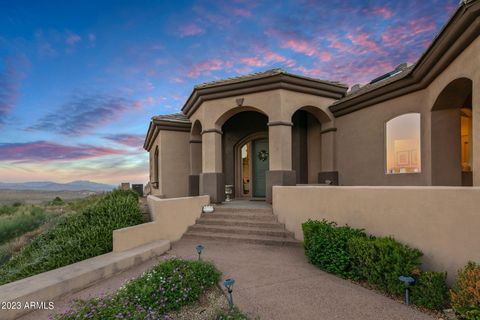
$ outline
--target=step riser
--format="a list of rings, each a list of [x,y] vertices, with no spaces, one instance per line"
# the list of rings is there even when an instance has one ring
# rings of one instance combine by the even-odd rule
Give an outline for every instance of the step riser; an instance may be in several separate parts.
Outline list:
[[[269,229],[261,230],[257,230],[253,229],[249,230],[243,229],[230,229],[226,230],[221,228],[209,227],[205,227],[200,225],[197,225],[189,227],[189,231],[200,232],[207,232],[214,233],[216,232],[223,233],[227,232],[233,234],[256,235],[265,236],[269,236],[281,238],[286,238],[294,236],[287,231],[277,230],[267,230]]]
[[[214,212],[216,213],[201,214],[201,218],[217,218],[233,220],[248,220],[269,221],[276,222],[277,220],[275,216],[273,215],[262,214],[256,215],[248,214],[236,214],[218,213]]]
[[[207,219],[201,218],[196,221],[197,224],[204,225],[209,225],[230,226],[251,227],[260,228],[273,229],[284,230],[285,228],[284,224],[277,223],[271,222],[273,223],[261,223],[254,221],[245,221],[239,220],[237,221],[228,219],[224,220],[216,219],[211,219],[213,218]]]
[[[259,244],[277,246],[301,246],[301,242],[295,242],[278,240],[273,240],[251,239],[240,239],[210,235],[204,235],[206,234],[198,235],[199,234],[192,235],[188,233],[184,233],[184,238],[193,239],[198,239],[213,240],[233,242],[250,243],[255,244]]]
[[[270,208],[258,208],[254,209],[236,208],[221,208],[215,207],[215,211],[213,212],[220,213],[241,213],[260,214],[273,214],[273,210]]]

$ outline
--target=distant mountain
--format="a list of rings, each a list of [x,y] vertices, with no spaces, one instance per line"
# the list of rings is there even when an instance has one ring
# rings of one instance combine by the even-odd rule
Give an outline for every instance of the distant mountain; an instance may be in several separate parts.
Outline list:
[[[87,181],[82,181],[80,180],[67,183],[57,183],[48,181],[38,182],[9,183],[4,183],[0,182],[0,189],[23,190],[34,190],[57,191],[82,191],[86,190],[91,191],[109,191],[115,188],[115,186]]]

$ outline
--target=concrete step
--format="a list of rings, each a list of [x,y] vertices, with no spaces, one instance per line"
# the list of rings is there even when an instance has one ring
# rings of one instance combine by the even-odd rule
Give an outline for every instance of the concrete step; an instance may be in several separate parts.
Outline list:
[[[223,233],[233,234],[256,235],[275,237],[282,238],[293,238],[293,233],[283,229],[274,228],[274,229],[261,228],[251,227],[229,226],[217,226],[197,224],[189,227],[188,231],[197,232]]]
[[[283,238],[267,236],[253,235],[234,234],[224,233],[215,233],[207,232],[187,231],[183,237],[185,238],[203,240],[201,239],[207,240],[228,241],[259,244],[281,246],[301,246],[303,242],[290,238]]]
[[[196,224],[207,225],[217,225],[230,226],[249,227],[264,228],[275,229],[279,229],[284,230],[286,226],[282,223],[279,223],[275,221],[250,220],[231,219],[227,219],[212,217],[206,218],[200,218],[196,220]]]
[[[265,221],[277,221],[277,217],[272,214],[266,213],[260,213],[244,212],[238,211],[240,212],[220,212],[216,211],[212,213],[202,213],[201,218],[209,219],[212,218],[219,219],[219,218],[223,219],[238,220]]]
[[[259,208],[232,207],[227,207],[220,205],[216,205],[214,206],[215,210],[214,212],[221,213],[253,213],[262,214],[260,213],[269,214],[273,214],[273,210],[271,207]]]

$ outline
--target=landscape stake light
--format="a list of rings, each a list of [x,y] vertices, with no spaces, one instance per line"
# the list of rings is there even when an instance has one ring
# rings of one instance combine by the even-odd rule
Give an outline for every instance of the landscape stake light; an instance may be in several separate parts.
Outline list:
[[[201,260],[201,254],[204,249],[204,246],[202,244],[198,244],[196,247],[196,250],[198,254],[198,260]]]
[[[410,285],[414,283],[415,281],[416,280],[412,277],[408,276],[401,276],[400,275],[399,280],[403,282],[405,287],[405,304],[408,305],[410,304],[409,293],[409,289]]]
[[[235,282],[235,280],[230,278],[228,279],[226,279],[223,284],[226,288],[228,293],[228,301],[231,309],[233,306],[233,298],[232,293],[233,289],[232,289]]]

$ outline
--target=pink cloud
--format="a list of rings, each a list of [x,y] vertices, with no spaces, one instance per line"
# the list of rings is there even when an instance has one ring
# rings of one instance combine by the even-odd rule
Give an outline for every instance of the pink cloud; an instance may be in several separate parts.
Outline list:
[[[9,161],[36,162],[62,160],[76,160],[101,157],[111,155],[115,155],[126,154],[126,151],[88,145],[82,145],[76,146],[59,144],[55,142],[43,141],[34,141],[36,142],[18,143],[0,143],[0,161]]]
[[[294,70],[298,71],[303,74],[310,77],[320,77],[322,73],[322,72],[320,68],[307,68],[303,66],[298,66],[300,67],[296,67]]]
[[[317,54],[317,50],[308,42],[304,40],[294,39],[289,39],[282,41],[281,46],[283,48],[287,48],[292,50],[296,52],[302,53],[308,56],[312,56],[316,54]]]
[[[248,58],[242,58],[239,60],[248,65],[248,66],[261,67],[266,65],[266,62],[261,60],[261,59],[254,57],[250,57]]]
[[[181,37],[195,36],[196,35],[202,34],[206,31],[195,23],[191,23],[186,25],[185,25],[180,28],[179,33]]]
[[[382,35],[382,41],[388,46],[397,48],[403,47],[410,44],[416,40],[416,35],[429,32],[431,33],[435,31],[436,27],[434,23],[425,19],[424,17],[419,19],[415,19],[410,21],[406,24],[388,27]]]
[[[352,33],[347,34],[347,38],[355,45],[356,45],[365,49],[360,53],[365,53],[365,51],[375,52],[377,53],[381,53],[381,50],[377,43],[370,39],[369,35],[367,33],[361,32],[357,34],[350,34]]]
[[[268,61],[272,61],[282,63],[286,65],[287,67],[291,67],[295,66],[296,62],[292,59],[291,58],[287,58],[279,54],[272,51],[266,51],[264,54],[265,59]]]
[[[319,57],[322,61],[327,62],[331,60],[332,56],[329,52],[325,51],[323,51],[319,53]]]
[[[386,7],[375,7],[377,8],[373,8],[371,12],[375,15],[378,15],[384,18],[385,19],[390,19],[394,15],[393,11]]]
[[[211,72],[221,70],[225,65],[225,64],[221,59],[216,58],[212,59],[204,60],[196,64],[192,65],[190,69],[187,74],[190,78],[195,78],[201,75],[202,74],[211,74]]]
[[[120,144],[132,147],[142,147],[145,138],[144,135],[126,134],[113,134],[115,135],[109,135],[104,137],[107,139],[113,141]]]

